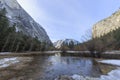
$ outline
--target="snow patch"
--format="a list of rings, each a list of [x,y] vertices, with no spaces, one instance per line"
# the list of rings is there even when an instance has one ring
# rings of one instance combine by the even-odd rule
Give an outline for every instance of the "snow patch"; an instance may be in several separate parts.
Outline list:
[[[0,54],[10,54],[12,52],[0,52]]]
[[[84,80],[84,77],[76,74],[75,74],[71,77],[75,80]]]
[[[98,78],[90,77],[85,76],[87,77],[84,77],[80,75],[75,74],[71,76],[67,76],[70,77],[72,77],[73,80],[120,80],[120,67],[119,67],[115,70],[113,70],[106,75],[102,75]],[[100,61],[97,62],[99,62],[113,65],[120,66],[120,60],[104,60]],[[59,79],[58,78],[58,80],[59,80]]]
[[[75,74],[72,76],[70,76],[74,79],[72,80],[120,80],[120,69],[115,69],[117,70],[112,70],[112,71],[107,74],[109,75],[101,75],[100,78],[95,78],[89,77],[85,77]]]
[[[99,61],[97,62],[108,64],[119,66],[120,66],[120,60],[101,60],[103,61]]]
[[[112,71],[107,74],[109,75],[102,75],[99,80],[120,80],[120,69],[115,69],[117,70],[112,70]]]
[[[0,59],[0,68],[2,68],[7,67],[11,65],[19,62],[19,59],[18,61],[17,57],[13,58],[8,58]]]
[[[120,80],[120,68],[119,68],[115,70],[113,70],[106,75],[101,75],[100,78],[84,77],[79,75],[74,74],[72,77],[74,80]],[[119,66],[120,66],[120,60],[101,60],[103,61],[98,61],[102,63],[109,64]]]

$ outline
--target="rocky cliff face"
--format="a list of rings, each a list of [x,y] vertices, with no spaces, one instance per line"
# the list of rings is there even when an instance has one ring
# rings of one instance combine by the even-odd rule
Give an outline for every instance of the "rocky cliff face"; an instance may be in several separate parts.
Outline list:
[[[114,13],[109,17],[105,19],[100,21],[93,26],[92,35],[93,33],[93,38],[100,37],[110,32],[119,28],[120,28],[120,10],[119,10]]]
[[[63,46],[66,45],[64,46],[69,45],[73,45],[74,46],[79,44],[80,42],[76,40],[72,39],[65,39],[63,40],[59,40],[54,43],[55,48],[59,49]]]
[[[15,25],[17,33],[19,31],[21,31],[25,34],[33,37],[37,37],[40,41],[45,41],[50,43],[51,42],[46,32],[39,24],[35,22],[31,16],[18,4],[17,0],[0,0],[0,8],[5,8],[7,12],[7,15],[6,15],[9,19],[11,25]]]

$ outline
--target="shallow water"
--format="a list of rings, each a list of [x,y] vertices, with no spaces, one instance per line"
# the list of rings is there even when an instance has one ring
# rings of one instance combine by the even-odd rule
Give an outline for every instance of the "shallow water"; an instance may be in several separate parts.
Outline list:
[[[11,74],[8,78],[4,78],[5,74],[4,75],[2,80],[6,79],[9,80],[18,80],[16,79],[21,80],[53,80],[57,77],[61,75],[68,75],[79,74],[85,76],[99,77],[101,73],[100,73],[98,65],[94,65],[93,62],[94,61],[90,58],[73,57],[62,56],[58,55],[53,55],[55,56],[42,56],[34,57],[32,61],[30,62],[25,62],[25,66],[27,63],[27,66],[23,68],[22,67],[18,69],[17,67],[16,69],[16,66],[5,68],[7,69],[2,70],[3,72],[6,71],[13,73],[13,75]],[[22,64],[17,64],[17,66],[19,66]],[[24,65],[23,63],[22,65]]]

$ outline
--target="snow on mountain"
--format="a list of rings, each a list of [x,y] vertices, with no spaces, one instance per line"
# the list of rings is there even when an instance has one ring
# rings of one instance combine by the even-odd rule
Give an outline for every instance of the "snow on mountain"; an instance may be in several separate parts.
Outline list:
[[[55,48],[59,48],[58,49],[65,45],[69,45],[70,44],[74,45],[78,45],[80,42],[76,40],[72,39],[65,39],[63,40],[59,40],[55,42],[54,43]]]
[[[51,42],[46,32],[41,25],[40,25],[35,21],[34,20],[25,10],[21,7],[17,1],[18,0],[0,0],[0,9],[1,9],[5,8],[7,12],[6,16],[7,16],[10,22],[11,27],[13,25],[15,25],[16,29],[16,32],[20,31],[27,35],[34,37],[36,37],[41,41],[43,41],[51,43]]]

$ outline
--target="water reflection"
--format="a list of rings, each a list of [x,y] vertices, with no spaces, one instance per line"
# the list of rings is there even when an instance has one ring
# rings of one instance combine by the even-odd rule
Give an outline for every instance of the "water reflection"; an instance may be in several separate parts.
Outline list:
[[[99,76],[100,72],[96,70],[98,70],[98,66],[93,65],[92,59],[88,58],[90,59],[85,58],[75,57],[65,57],[57,56],[53,56],[49,58],[49,61],[53,64],[47,69],[53,69],[51,70],[55,71],[50,74],[56,75],[57,72],[57,75],[61,75],[66,74],[64,75],[68,74],[66,75],[79,74],[85,76]]]
[[[20,76],[21,78],[22,76],[23,80],[27,80],[31,79],[36,80],[53,80],[60,75],[68,75],[79,74],[85,76],[93,76],[98,77],[100,74],[101,73],[97,70],[98,66],[93,65],[93,60],[89,58],[72,57],[66,57],[60,56],[59,52],[57,55],[51,56],[42,56],[34,57],[33,61],[29,63],[25,63],[27,64],[30,65],[25,68],[23,68],[20,70],[15,69],[15,71],[17,74],[16,76],[18,77],[12,76],[12,80],[13,79],[17,80]],[[14,67],[11,69],[14,70]],[[9,70],[9,69],[10,68],[6,69]]]

